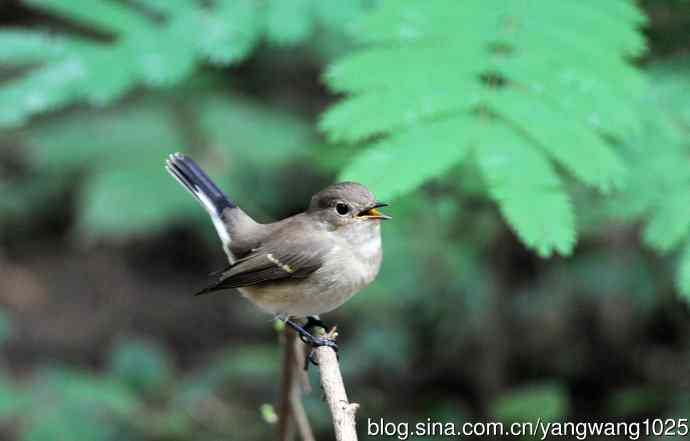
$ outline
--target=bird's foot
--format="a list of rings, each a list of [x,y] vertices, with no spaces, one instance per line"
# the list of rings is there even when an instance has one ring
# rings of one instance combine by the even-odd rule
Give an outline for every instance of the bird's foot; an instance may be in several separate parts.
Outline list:
[[[315,341],[310,342],[311,346],[311,349],[307,356],[305,360],[304,366],[304,370],[308,370],[309,363],[313,364],[314,366],[318,366],[319,364],[316,360],[316,349],[321,346],[326,346],[332,348],[336,354],[337,359],[339,360],[339,355],[338,346],[335,340],[337,336],[336,327],[334,326],[330,331],[322,336],[316,337]]]
[[[336,327],[333,327],[329,332],[318,335],[313,330],[318,327],[326,330],[325,326],[322,321],[317,318],[311,316],[307,318],[307,323],[302,325],[290,319],[286,319],[284,323],[296,331],[303,342],[312,347],[305,360],[305,365],[304,369],[307,370],[310,362],[316,366],[318,366],[315,356],[315,349],[321,346],[331,347],[338,356],[338,346],[335,340],[337,336]]]

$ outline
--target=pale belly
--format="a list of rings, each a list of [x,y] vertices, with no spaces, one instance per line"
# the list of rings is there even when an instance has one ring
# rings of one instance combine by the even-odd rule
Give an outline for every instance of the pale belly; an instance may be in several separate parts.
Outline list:
[[[328,288],[318,288],[310,283],[299,283],[291,286],[279,284],[257,287],[247,287],[240,289],[241,293],[261,309],[276,316],[285,317],[303,317],[322,314],[337,308],[347,301],[363,287],[345,287],[335,286]]]
[[[277,316],[305,317],[311,315],[318,315],[331,311],[344,303],[374,280],[379,271],[381,260],[380,242],[366,252],[372,251],[370,255],[344,253],[337,246],[325,261],[329,262],[305,279],[290,279],[273,283],[241,288],[240,293],[265,311]]]

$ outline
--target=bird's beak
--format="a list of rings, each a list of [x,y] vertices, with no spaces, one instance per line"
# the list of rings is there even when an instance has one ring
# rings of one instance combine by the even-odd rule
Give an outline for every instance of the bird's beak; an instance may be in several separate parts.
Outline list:
[[[388,203],[376,202],[374,205],[358,213],[356,217],[362,219],[378,219],[387,220],[392,219],[392,217],[381,212],[377,209],[379,208],[388,206]]]

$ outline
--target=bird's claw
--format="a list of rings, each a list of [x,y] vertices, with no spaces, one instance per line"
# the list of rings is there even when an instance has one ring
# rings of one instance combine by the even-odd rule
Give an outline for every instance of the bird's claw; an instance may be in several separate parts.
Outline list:
[[[336,342],[333,338],[321,337],[313,338],[315,339],[307,344],[311,344],[311,349],[308,354],[305,360],[304,370],[308,370],[309,362],[315,366],[319,366],[319,364],[316,360],[316,349],[321,346],[326,346],[331,348],[335,351],[337,359],[339,360],[338,346]],[[335,327],[329,334],[334,333]]]
[[[285,324],[293,328],[299,336],[300,340],[311,347],[311,349],[305,360],[305,364],[304,369],[307,370],[310,362],[316,366],[318,366],[315,355],[315,349],[321,346],[326,346],[331,348],[335,351],[339,361],[338,346],[335,340],[337,336],[336,327],[334,327],[328,332],[317,335],[313,332],[313,328],[319,327],[325,330],[326,328],[325,324],[316,317],[309,316],[305,325],[301,325],[288,318],[285,320]]]
[[[315,340],[319,337],[316,337],[315,328],[319,328],[326,329],[326,325],[316,316],[308,316],[305,324],[301,326],[301,330],[297,333],[304,344],[313,345]]]

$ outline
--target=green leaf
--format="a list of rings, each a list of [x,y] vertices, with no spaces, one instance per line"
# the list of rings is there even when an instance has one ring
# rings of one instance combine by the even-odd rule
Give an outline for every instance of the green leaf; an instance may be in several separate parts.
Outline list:
[[[79,95],[75,89],[75,84],[86,77],[85,69],[78,60],[73,59],[56,62],[33,70],[23,77],[4,83],[0,90],[0,126],[16,126],[24,123],[30,115],[63,106],[76,99]]]
[[[135,29],[147,28],[148,24],[146,18],[121,3],[104,0],[90,0],[87,7],[82,0],[29,0],[26,2],[33,6],[66,18],[77,23],[82,23],[100,30],[121,34],[125,34]]]
[[[687,187],[667,195],[660,200],[650,220],[645,226],[643,233],[643,237],[646,243],[663,253],[668,252],[679,244],[687,235],[690,230],[690,192]]]
[[[437,121],[422,129],[406,131],[399,135],[391,137],[370,147],[356,158],[339,176],[339,180],[351,180],[361,182],[370,187],[377,197],[383,200],[389,200],[412,190],[424,182],[442,174],[466,157],[470,146],[469,131],[474,129],[470,115],[462,115]],[[432,154],[426,149],[421,147],[430,139],[435,140],[436,150]],[[457,136],[459,130],[465,135],[462,139]],[[398,176],[405,176],[409,178],[403,181]]]
[[[92,111],[69,114],[45,120],[32,126],[26,133],[26,140],[29,146],[29,161],[42,172],[62,172],[83,169],[92,164],[97,163],[96,172],[118,168],[126,164],[155,160],[158,166],[169,152],[182,148],[183,142],[169,110],[170,102],[151,97],[133,101],[128,106],[97,112]]]
[[[260,23],[257,4],[249,0],[234,1],[220,0],[205,8],[187,1],[188,7],[168,8],[157,2],[138,2],[164,14],[163,20],[154,21],[126,3],[102,0],[84,3],[78,0],[32,0],[31,4],[64,19],[114,35],[112,41],[104,42],[88,39],[78,39],[66,36],[48,38],[44,32],[20,30],[0,34],[0,61],[16,64],[32,63],[38,65],[25,74],[0,84],[0,126],[16,126],[24,123],[34,114],[45,112],[77,102],[102,105],[112,102],[139,84],[155,87],[169,86],[177,83],[191,75],[204,57],[221,66],[237,61],[247,56],[259,40]]]
[[[690,250],[689,244],[690,222],[690,162],[688,154],[690,150],[690,78],[690,61],[687,57],[649,66],[648,71],[653,80],[651,92],[639,110],[645,118],[641,127],[624,137],[620,150],[629,166],[630,172],[626,188],[608,206],[612,219],[643,220],[642,236],[645,243],[661,254],[670,252],[683,245],[676,271],[675,282],[677,288],[683,298],[690,298]]]
[[[293,0],[289,1],[279,0],[269,0],[266,6],[267,10],[266,19],[267,40],[279,44],[294,44],[303,41],[311,34],[314,23],[313,16],[314,13],[313,6],[315,2],[312,0]]]
[[[79,211],[78,228],[88,238],[103,236],[123,237],[133,233],[156,231],[167,220],[181,217],[190,200],[187,194],[176,187],[164,170],[163,163],[166,156],[172,152],[182,150],[183,141],[163,102],[142,100],[124,109],[98,113],[66,115],[39,125],[27,135],[31,147],[33,163],[42,171],[62,173],[86,168],[94,163],[97,167],[90,167],[77,201]]]
[[[199,36],[199,47],[203,54],[213,63],[225,65],[242,61],[255,49],[261,36],[262,24],[262,17],[256,6],[256,2],[249,0],[218,0],[215,9],[199,11],[199,21],[204,30]]]
[[[0,127],[21,126],[34,115],[77,103],[103,106],[118,99],[137,86],[164,87],[176,84],[188,77],[205,61],[222,66],[238,63],[250,56],[264,37],[273,43],[284,45],[308,44],[315,52],[350,47],[349,40],[344,33],[352,21],[364,11],[368,4],[360,0],[341,2],[333,0],[273,0],[266,2],[251,0],[216,0],[211,2],[190,0],[132,0],[125,2],[110,0],[29,0],[30,5],[80,27],[90,28],[107,38],[78,38],[70,34],[56,35],[33,29],[9,29],[0,31],[0,63],[32,66],[21,74],[0,84]]]
[[[505,92],[492,94],[490,100],[496,112],[518,127],[526,131],[527,136],[532,137],[544,151],[581,181],[606,192],[622,185],[625,171],[624,165],[612,147],[594,132],[573,121],[559,118],[559,113],[539,100],[530,99],[514,91],[506,90]]]
[[[575,240],[575,221],[569,198],[561,187],[559,175],[563,170],[585,184],[606,193],[623,186],[626,176],[626,166],[610,139],[623,137],[641,121],[636,107],[647,90],[646,76],[627,60],[644,52],[646,45],[639,28],[645,16],[627,0],[613,0],[604,8],[593,2],[539,2],[527,5],[518,1],[501,2],[437,0],[422,2],[411,0],[383,0],[370,12],[361,17],[354,29],[363,47],[331,64],[324,78],[332,89],[347,96],[324,112],[319,125],[333,142],[369,142],[341,175],[362,180],[394,197],[416,188],[428,180],[442,175],[465,155],[448,147],[469,141],[477,146],[477,154],[469,159],[483,161],[482,170],[492,187],[489,193],[523,242],[541,255],[570,254]],[[436,125],[456,120],[455,127],[447,126],[439,137]],[[506,157],[508,162],[494,168],[492,157]],[[601,35],[588,32],[592,28],[605,29]],[[388,174],[376,174],[376,170],[396,170]]]
[[[244,160],[274,164],[307,154],[309,146],[316,140],[315,133],[307,121],[290,109],[282,109],[276,106],[271,107],[249,99],[233,96],[214,94],[208,94],[200,97],[196,102],[200,127],[209,142],[216,150],[227,154],[237,161]]]
[[[156,231],[167,221],[185,216],[185,210],[193,203],[185,192],[180,190],[165,172],[163,165],[165,157],[172,152],[182,150],[183,140],[162,103],[142,101],[128,109],[87,115],[79,114],[66,116],[46,122],[30,132],[28,136],[32,149],[32,160],[42,171],[63,173],[72,170],[85,169],[93,163],[97,167],[90,167],[77,202],[79,212],[78,227],[88,239],[101,236],[124,237],[130,234]]]
[[[65,54],[67,47],[66,42],[63,38],[45,33],[21,29],[17,29],[5,28],[0,30],[0,63],[19,65],[40,62],[47,60],[57,59]]]
[[[570,254],[575,240],[575,221],[570,199],[561,187],[560,179],[551,165],[526,139],[508,128],[495,123],[487,135],[482,137],[482,144],[477,150],[477,159],[481,170],[488,184],[490,195],[498,204],[502,214],[527,246],[536,250],[541,257],[549,257],[555,250],[561,254]]]
[[[79,228],[89,237],[100,236],[125,237],[135,233],[148,233],[157,231],[166,220],[177,217],[184,202],[188,200],[188,195],[173,186],[170,179],[161,166],[162,160],[169,151],[158,154],[139,165],[133,164],[129,166],[105,171],[91,177],[79,201],[81,213]]]
[[[370,3],[366,0],[351,0],[347,1],[335,0],[317,0],[313,2],[313,7],[321,25],[328,28],[346,31],[353,25],[355,21],[367,8]]]
[[[200,4],[195,0],[129,0],[130,3],[141,5],[143,7],[161,14],[172,15],[180,9],[184,9],[188,10],[197,8]]]
[[[208,218],[195,202],[163,169],[165,158],[173,152],[195,150],[194,157],[232,198],[243,202],[243,208],[260,217],[273,202],[283,199],[290,176],[277,170],[296,166],[304,170],[309,159],[309,148],[317,140],[309,122],[292,110],[266,106],[256,101],[193,87],[176,95],[156,95],[129,101],[126,105],[99,112],[73,112],[35,124],[25,134],[29,148],[29,161],[38,172],[64,177],[41,188],[48,198],[64,189],[65,178],[81,173],[82,179],[76,202],[78,211],[77,230],[80,238],[89,239],[104,237],[121,239],[134,234],[144,234],[157,231],[168,222],[182,219],[203,222],[204,231],[208,231]],[[259,172],[255,173],[240,173],[248,167]],[[261,197],[257,197],[256,188],[262,188]]]

